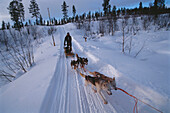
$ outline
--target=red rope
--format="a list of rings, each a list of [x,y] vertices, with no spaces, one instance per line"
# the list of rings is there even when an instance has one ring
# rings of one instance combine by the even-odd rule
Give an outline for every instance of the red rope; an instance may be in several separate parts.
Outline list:
[[[135,109],[136,111],[136,113],[138,113],[137,105],[138,101],[139,101],[150,107],[155,110],[161,113],[163,113],[163,112],[156,108],[145,102],[130,94],[126,91],[120,88],[116,88],[119,90],[120,90],[130,96],[134,98],[135,102],[135,107],[134,105],[133,113],[135,113]],[[84,70],[89,72],[91,72],[87,70],[89,69],[83,68]]]
[[[144,102],[136,97],[130,94],[124,90],[120,88],[117,88],[117,89],[122,91],[128,95],[134,98],[135,100],[135,105],[133,111],[133,113],[135,113],[135,109],[136,111],[136,113],[138,113],[137,106],[138,101],[139,101],[147,105],[153,109],[154,109],[159,112],[162,113],[163,113],[163,112],[154,107],[149,104],[145,102]]]

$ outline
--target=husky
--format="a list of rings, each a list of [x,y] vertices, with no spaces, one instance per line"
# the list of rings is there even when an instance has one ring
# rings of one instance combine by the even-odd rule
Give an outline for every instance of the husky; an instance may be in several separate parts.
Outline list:
[[[112,88],[113,89],[117,90],[116,84],[115,77],[111,78],[106,76],[105,75],[95,71],[93,72],[88,71],[89,73],[90,74],[94,76],[95,77],[101,78],[102,79],[108,81],[109,85],[110,84]]]
[[[84,68],[85,65],[88,65],[88,59],[86,58],[79,57],[78,54],[76,54],[77,60],[79,63],[81,68]]]
[[[108,83],[108,82],[104,80],[99,78],[100,77],[92,77],[88,75],[85,75],[81,73],[80,74],[84,79],[85,77],[85,86],[88,86],[86,85],[91,84],[92,88],[92,90],[96,93],[97,91],[103,101],[105,105],[106,104],[108,103],[104,98],[101,93],[101,89],[102,90],[106,91],[108,95],[112,95],[111,88]],[[97,89],[94,89],[94,85],[96,88]]]
[[[73,66],[75,70],[78,68],[79,62],[74,60],[71,60],[71,66],[73,70]]]

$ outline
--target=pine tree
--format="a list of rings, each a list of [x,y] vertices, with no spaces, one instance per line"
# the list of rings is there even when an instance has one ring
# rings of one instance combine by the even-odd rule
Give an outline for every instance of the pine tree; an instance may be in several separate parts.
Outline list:
[[[43,25],[43,19],[41,15],[40,16],[40,25]]]
[[[119,18],[120,13],[120,9],[118,9],[117,11],[117,15]]]
[[[49,21],[47,19],[47,26],[49,26]]]
[[[154,3],[154,9],[157,10],[158,8],[158,0],[155,0]]]
[[[24,7],[22,3],[22,0],[12,0],[14,1],[10,2],[9,7],[7,8],[9,11],[10,16],[11,14],[11,20],[14,21],[14,28],[19,28],[17,29],[21,28],[22,24],[22,23],[24,20],[24,16],[25,12],[24,11]]]
[[[91,12],[90,10],[87,16],[87,17],[89,20],[90,23],[91,21]]]
[[[76,10],[74,4],[73,6],[73,16],[74,18],[76,14]]]
[[[98,21],[98,17],[101,15],[97,12],[95,12],[95,16],[97,21]]]
[[[139,11],[141,15],[143,12],[143,6],[141,1],[139,4]]]
[[[68,10],[66,9],[70,6],[67,6],[66,2],[64,0],[63,5],[61,5],[63,13],[63,17],[64,21],[66,21],[68,17],[67,12],[68,14]]]
[[[46,25],[46,22],[45,19],[43,25]]]
[[[4,20],[3,22],[2,20],[2,30],[6,29],[5,24]]]
[[[38,24],[38,19],[40,16],[40,11],[39,13],[40,10],[38,6],[38,5],[35,0],[31,0],[30,3],[30,7],[27,9],[29,9],[29,13],[33,14],[32,15],[32,19],[34,16],[36,19],[36,24]]]
[[[113,6],[112,12],[112,16],[115,17],[116,17],[116,6]]]
[[[10,23],[8,21],[7,28],[8,29],[10,29]]]
[[[117,23],[116,25],[117,21],[116,10],[116,6],[113,6],[112,12],[113,18],[114,27],[114,31],[116,31],[117,27]],[[112,34],[113,36],[113,31]]]
[[[58,22],[55,18],[55,25],[58,25]]]
[[[165,0],[157,0],[157,7],[160,9],[166,8],[165,7]],[[156,0],[155,0],[155,1],[156,1]]]
[[[79,21],[79,17],[80,16],[76,15],[75,20],[77,23]]]
[[[107,15],[108,15],[110,7],[112,6],[109,5],[109,1],[111,0],[103,0],[103,4],[102,4],[105,17]]]

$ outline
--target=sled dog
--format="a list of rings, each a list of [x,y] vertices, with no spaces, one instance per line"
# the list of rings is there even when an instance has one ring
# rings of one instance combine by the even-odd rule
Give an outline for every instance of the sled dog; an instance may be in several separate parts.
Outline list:
[[[109,85],[110,84],[112,88],[113,89],[117,90],[116,84],[115,77],[111,78],[106,76],[105,75],[95,71],[93,72],[88,71],[89,73],[90,74],[94,76],[95,77],[101,78],[102,79],[108,81]]]
[[[73,70],[73,66],[75,70],[78,68],[79,62],[74,60],[71,60],[71,66]]]
[[[88,86],[86,85],[91,84],[92,88],[92,90],[96,93],[97,91],[103,101],[105,105],[106,104],[108,103],[104,98],[101,93],[101,89],[102,90],[106,91],[108,95],[112,95],[111,88],[108,83],[108,82],[104,80],[99,78],[100,77],[92,77],[88,75],[85,75],[81,73],[80,74],[84,79],[85,77],[85,86]],[[96,88],[97,89],[94,89],[94,85]]]
[[[88,65],[88,59],[86,58],[79,57],[78,54],[76,54],[77,60],[79,63],[81,68],[84,68],[85,65]]]

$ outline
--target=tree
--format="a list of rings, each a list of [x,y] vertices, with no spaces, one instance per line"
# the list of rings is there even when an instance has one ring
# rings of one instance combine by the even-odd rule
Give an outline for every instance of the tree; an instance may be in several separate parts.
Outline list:
[[[49,26],[49,21],[47,19],[47,26]]]
[[[2,30],[6,29],[5,24],[4,20],[3,22],[2,20]]]
[[[98,21],[98,17],[101,15],[97,12],[95,12],[95,16],[97,21]]]
[[[90,10],[88,14],[87,15],[88,20],[89,18],[89,24],[91,21],[91,12]]]
[[[118,9],[117,11],[117,15],[119,18],[120,13],[120,9]]]
[[[158,0],[155,0],[154,3],[154,9],[157,10],[158,8]]]
[[[76,10],[74,4],[73,6],[73,16],[74,18],[76,14]]]
[[[43,19],[41,15],[40,16],[40,25],[43,25]]]
[[[67,6],[66,2],[64,0],[63,5],[61,5],[63,13],[63,17],[64,21],[67,20],[68,16],[67,14],[68,12],[67,8],[70,6]]]
[[[139,4],[139,11],[141,15],[143,12],[143,6],[141,1]]]
[[[14,1],[10,2],[9,7],[7,8],[9,11],[10,16],[11,14],[11,20],[14,21],[14,28],[19,28],[17,29],[21,28],[22,23],[24,20],[24,16],[25,12],[24,11],[24,7],[22,3],[22,0],[12,0]]]
[[[28,9],[29,9],[29,13],[33,14],[32,15],[31,19],[32,18],[35,17],[36,19],[36,24],[38,24],[38,19],[40,16],[40,11],[39,13],[40,10],[38,6],[38,5],[35,0],[31,0],[30,3],[31,1],[30,6]]]
[[[113,6],[112,12],[113,16],[114,29],[115,32],[117,28],[117,23],[116,25],[117,21],[116,10],[116,6]],[[112,30],[112,34],[113,36],[113,32]]]
[[[139,9],[142,9],[143,7],[142,2],[140,2],[139,5]]]
[[[8,21],[7,28],[8,29],[10,29],[10,23]]]
[[[115,17],[116,17],[116,6],[113,6],[112,12],[112,16]]]
[[[123,16],[124,15],[126,14],[126,8],[124,7],[125,8],[121,8],[121,12]]]
[[[165,8],[165,0],[154,0],[157,1],[157,8],[161,9]],[[154,3],[154,5],[155,5],[155,4]]]
[[[103,4],[102,4],[105,17],[109,12],[109,10],[111,6],[109,5],[109,1],[111,0],[103,0]]]
[[[128,18],[123,18],[121,23],[122,31],[123,38],[122,39],[122,51],[124,54],[125,50],[125,29],[127,25],[126,20]]]
[[[154,12],[153,15],[154,13],[156,18],[157,14],[165,13],[165,0],[155,0],[154,3]]]

